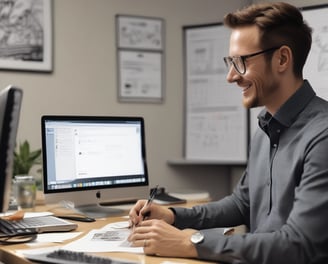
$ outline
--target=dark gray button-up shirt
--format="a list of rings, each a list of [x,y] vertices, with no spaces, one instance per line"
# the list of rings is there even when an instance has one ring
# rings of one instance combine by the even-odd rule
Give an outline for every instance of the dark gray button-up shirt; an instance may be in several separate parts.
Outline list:
[[[247,167],[240,181],[231,195],[219,201],[189,209],[183,208],[174,208],[176,219],[175,226],[182,228],[189,227],[204,230],[205,240],[196,246],[199,258],[208,260],[225,261],[236,263],[280,264],[285,263],[291,264],[316,263],[328,263],[328,102],[316,96],[308,82],[304,81],[302,87],[272,116],[264,110],[259,115],[259,128],[252,139]],[[235,226],[235,225],[246,224],[251,232],[243,235],[223,236],[218,227]]]

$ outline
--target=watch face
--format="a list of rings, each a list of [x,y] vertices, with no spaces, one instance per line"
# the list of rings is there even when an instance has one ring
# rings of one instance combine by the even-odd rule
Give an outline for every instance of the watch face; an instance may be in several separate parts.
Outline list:
[[[204,240],[204,236],[201,232],[197,232],[193,234],[192,233],[191,239],[190,239],[192,243],[197,244],[203,241]]]

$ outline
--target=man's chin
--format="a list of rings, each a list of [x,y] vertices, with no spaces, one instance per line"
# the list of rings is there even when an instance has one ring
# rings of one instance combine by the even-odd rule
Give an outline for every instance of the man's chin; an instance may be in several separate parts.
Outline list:
[[[261,106],[257,100],[252,100],[245,98],[243,100],[243,106],[247,109],[255,108]]]

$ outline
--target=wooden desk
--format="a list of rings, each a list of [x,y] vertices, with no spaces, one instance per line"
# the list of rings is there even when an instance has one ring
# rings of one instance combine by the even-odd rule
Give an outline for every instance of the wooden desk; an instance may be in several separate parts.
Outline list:
[[[213,263],[191,259],[171,258],[163,257],[147,256],[143,254],[125,253],[117,252],[113,252],[105,253],[96,253],[97,255],[110,257],[117,258],[127,259],[137,261],[144,264],[157,264],[161,263],[165,260],[167,260],[178,263],[198,264],[205,263]],[[15,245],[0,245],[0,261],[2,261],[6,264],[30,264],[33,263],[20,256],[16,252],[16,250],[25,249],[33,249],[37,247],[32,248],[24,244],[17,244]],[[85,235],[91,230],[101,228],[109,223],[126,220],[127,219],[122,217],[128,214],[127,210],[122,216],[112,217],[102,220],[98,220],[94,222],[90,223],[82,222],[75,222],[79,225],[76,231],[83,232],[80,236],[74,239],[65,241],[63,244],[66,244],[80,238]],[[46,211],[52,206],[37,206],[34,211]],[[189,207],[198,203],[189,203],[187,204],[182,204],[181,206]],[[58,246],[58,243],[50,243],[46,246]],[[46,247],[43,245],[39,247]]]

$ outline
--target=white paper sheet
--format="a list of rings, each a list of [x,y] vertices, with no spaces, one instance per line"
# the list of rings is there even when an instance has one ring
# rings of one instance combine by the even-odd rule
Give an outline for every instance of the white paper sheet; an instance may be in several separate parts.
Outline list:
[[[65,241],[65,240],[72,239],[82,234],[82,232],[58,232],[60,233],[55,232],[53,233],[46,233],[38,234],[36,240],[26,244],[32,247],[36,246],[40,246],[40,243],[61,243]]]
[[[132,247],[130,243],[127,239],[131,231],[128,227],[127,221],[120,222],[112,223],[107,225],[101,229],[96,229],[92,230],[86,235],[80,239],[72,242],[61,248],[73,251],[86,252],[124,252],[139,253],[143,253],[143,247]]]

